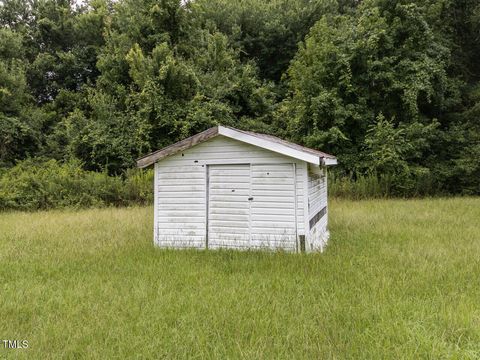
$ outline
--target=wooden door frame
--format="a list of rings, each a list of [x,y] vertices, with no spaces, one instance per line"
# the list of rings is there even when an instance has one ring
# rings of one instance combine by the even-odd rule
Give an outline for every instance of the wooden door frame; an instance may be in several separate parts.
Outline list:
[[[206,208],[205,220],[206,218],[205,225],[206,223],[205,236],[205,249],[209,250],[208,249],[208,245],[209,229],[209,186],[210,182],[209,175],[209,165],[207,164],[205,165],[206,183],[206,196],[205,200]]]

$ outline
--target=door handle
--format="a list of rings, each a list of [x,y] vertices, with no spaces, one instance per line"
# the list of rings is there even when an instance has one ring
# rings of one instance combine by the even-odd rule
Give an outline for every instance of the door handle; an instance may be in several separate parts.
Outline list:
[[[248,200],[251,201],[255,198],[252,197],[249,197]]]

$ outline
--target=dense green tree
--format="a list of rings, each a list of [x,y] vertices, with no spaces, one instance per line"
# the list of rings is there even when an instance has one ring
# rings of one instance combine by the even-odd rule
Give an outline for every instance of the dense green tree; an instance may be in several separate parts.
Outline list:
[[[63,153],[56,152],[57,157],[77,157],[83,160],[89,169],[107,169],[111,172],[118,172],[133,165],[133,160],[142,153],[168,144],[219,123],[247,127],[263,125],[262,118],[270,114],[274,99],[271,86],[258,78],[256,64],[251,61],[241,62],[239,50],[231,47],[227,36],[218,32],[201,29],[184,30],[186,19],[186,8],[177,1],[165,1],[160,4],[154,1],[132,2],[125,1],[114,5],[114,11],[104,18],[104,45],[98,55],[97,67],[100,71],[95,87],[79,89],[84,95],[82,100],[67,94],[73,90],[59,92],[50,106],[59,111],[58,106],[65,108],[64,100],[76,101],[76,106],[70,109],[57,124],[48,142],[51,149],[64,148]]]
[[[9,167],[19,160],[36,156],[63,161],[80,160],[83,168],[117,174],[133,166],[135,157],[220,123],[289,137],[294,141],[337,154],[340,161],[338,172],[343,176],[388,179],[390,188],[399,195],[439,192],[480,194],[480,5],[477,0],[243,0],[239,1],[221,0],[91,0],[84,2],[69,0],[0,0],[0,167]]]
[[[33,41],[33,48],[32,61],[28,73],[30,83],[34,94],[39,102],[48,102],[53,100],[61,89],[77,91],[85,84],[94,82],[99,73],[96,66],[97,56],[99,51],[103,44],[103,23],[107,4],[98,0],[91,2],[88,8],[74,7],[74,2],[69,0],[48,1],[35,2],[32,11],[36,19],[35,25],[29,26],[27,34]]]
[[[130,75],[139,91],[132,92],[130,99],[138,115],[149,119],[152,127],[153,144],[159,146],[167,144],[172,138],[177,139],[187,136],[219,123],[241,126],[243,122],[252,117],[261,122],[261,116],[267,113],[271,105],[271,96],[269,87],[257,79],[255,66],[249,63],[241,64],[238,58],[238,52],[229,48],[226,37],[219,33],[211,34],[205,31],[199,35],[196,49],[188,57],[176,56],[166,42],[154,48],[150,55],[144,55],[139,46],[135,45],[126,56],[130,66]]]
[[[256,61],[259,67],[261,76],[267,79],[279,81],[296,51],[298,43],[303,40],[312,25],[325,14],[336,12],[338,6],[336,1],[332,0],[243,0],[239,1],[221,0],[197,0],[190,3],[196,26],[216,29],[228,35],[232,44],[241,51],[242,59],[252,59]]]
[[[424,176],[434,170],[435,159],[439,154],[434,150],[448,135],[449,128],[452,124],[452,114],[461,108],[463,101],[461,95],[464,83],[460,77],[452,73],[452,55],[442,34],[436,34],[427,20],[430,8],[413,3],[399,2],[365,1],[354,15],[325,16],[313,27],[288,71],[291,97],[285,100],[279,112],[287,118],[289,131],[297,141],[338,154],[344,170],[355,173],[373,169],[377,171],[387,171],[385,161],[398,170],[396,159],[402,159],[403,173]],[[409,150],[398,150],[403,144],[408,145]],[[399,178],[398,185],[403,188],[404,178]],[[390,133],[390,141],[384,137]]]
[[[42,134],[41,132],[44,120],[40,111],[33,107],[33,102],[28,90],[25,71],[26,65],[23,59],[23,51],[21,37],[7,28],[0,29],[0,165],[12,164],[14,160],[23,158],[28,155],[33,155],[39,151],[42,141]]]

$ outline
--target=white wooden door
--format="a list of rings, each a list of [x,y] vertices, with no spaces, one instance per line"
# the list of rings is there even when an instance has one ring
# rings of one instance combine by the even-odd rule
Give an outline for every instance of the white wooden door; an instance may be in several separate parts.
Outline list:
[[[208,165],[208,225],[207,242],[208,248],[248,248],[250,244],[250,165],[246,164],[238,165]]]
[[[208,227],[207,242],[209,248],[265,248],[291,250],[296,250],[295,171],[293,164],[245,164],[240,165],[208,165]]]
[[[251,210],[251,247],[258,248],[268,248],[289,250],[296,251],[296,231],[295,168],[293,164],[251,164],[251,171]]]

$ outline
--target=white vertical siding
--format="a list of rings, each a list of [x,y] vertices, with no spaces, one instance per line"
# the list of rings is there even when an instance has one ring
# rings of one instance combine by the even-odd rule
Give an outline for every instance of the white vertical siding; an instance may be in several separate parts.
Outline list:
[[[209,177],[208,183],[209,185],[208,195],[209,199],[208,206],[208,247],[213,249],[218,248],[241,248],[250,246],[250,202],[248,199],[250,196],[250,165],[240,164],[234,165],[209,165],[208,171]]]
[[[206,230],[205,202],[205,170],[200,166],[184,166],[172,167],[158,166],[155,175],[157,179],[156,184],[156,206],[155,222],[157,238],[157,245],[165,247],[193,247],[200,248],[204,247],[204,243]]]
[[[307,223],[309,227],[307,250],[323,250],[324,246],[327,244],[329,235],[327,228],[328,219],[327,196],[327,173],[326,168],[320,168],[316,166],[308,165],[308,221]]]
[[[296,235],[295,200],[295,184],[294,167],[292,163],[285,164],[251,164],[251,194],[253,199],[251,202],[251,247],[256,248],[264,248],[281,249],[295,251],[297,242]]]
[[[293,168],[292,163],[296,163],[297,235],[305,235],[306,183],[302,180],[306,177],[307,163],[235,140],[219,136],[160,161],[155,165],[155,240],[157,245],[165,247],[189,247],[204,248],[206,244],[207,224],[207,166],[211,167],[223,164],[242,164],[256,166],[272,164],[288,164],[289,169]],[[212,210],[210,216],[221,217],[221,209]],[[290,172],[290,177],[275,186],[283,186],[282,182],[287,181],[293,182],[293,172]],[[271,201],[280,190],[268,191]],[[259,182],[257,192],[263,188]],[[231,206],[225,202],[225,207]]]

